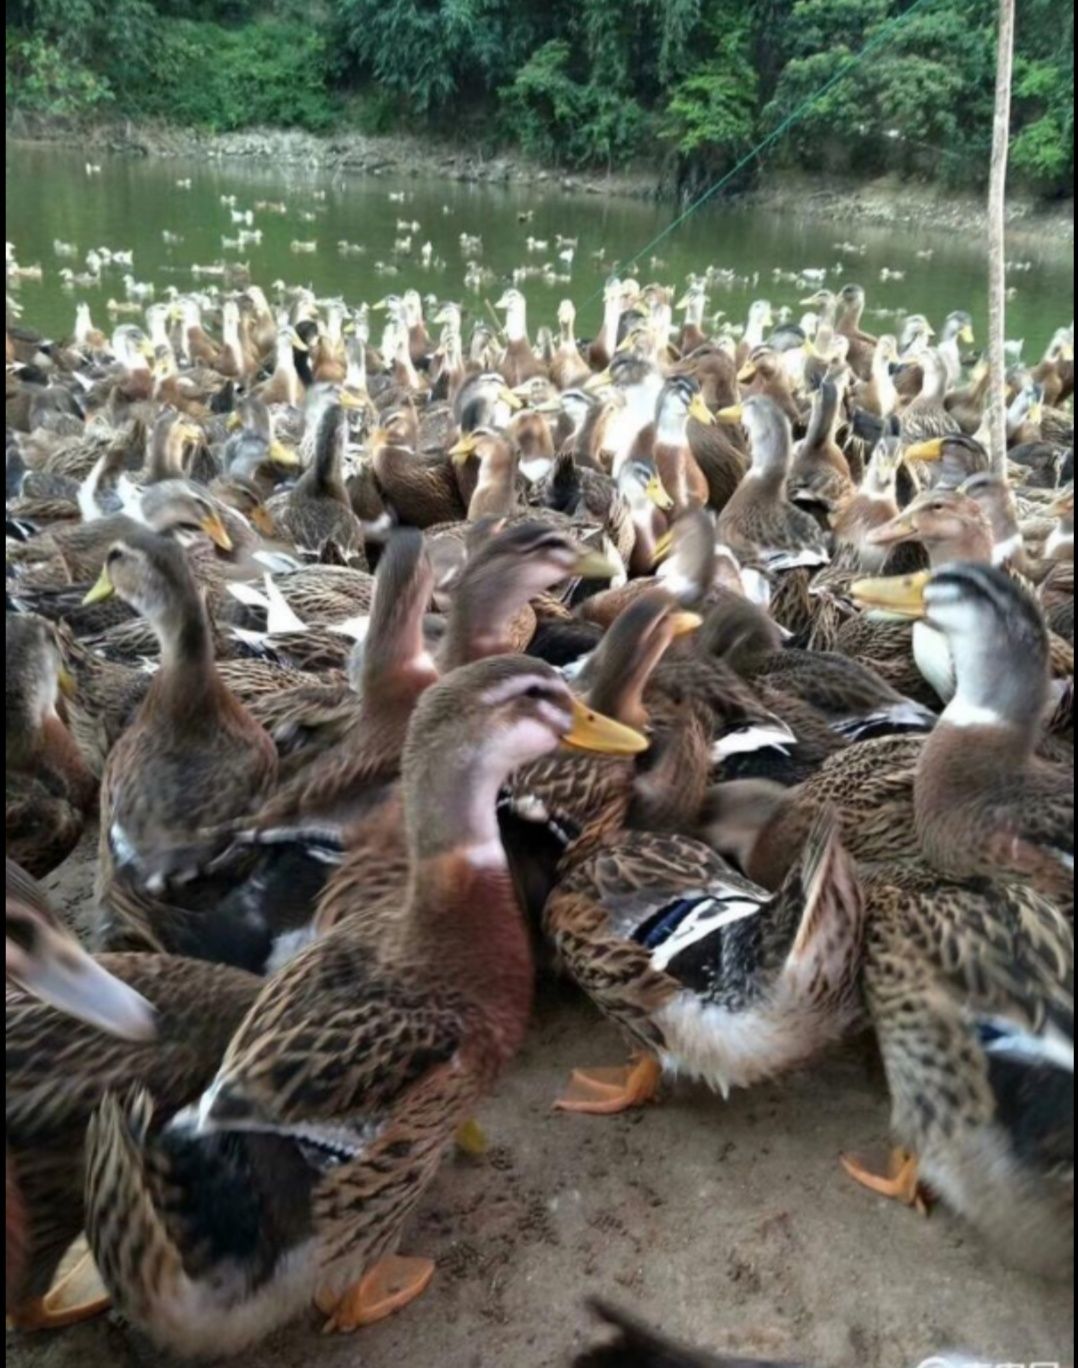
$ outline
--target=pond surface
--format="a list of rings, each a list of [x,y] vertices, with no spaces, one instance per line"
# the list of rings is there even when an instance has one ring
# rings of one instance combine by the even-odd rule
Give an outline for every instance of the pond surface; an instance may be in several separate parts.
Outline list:
[[[531,304],[530,327],[552,322],[558,300],[568,295],[578,304],[580,335],[591,335],[601,316],[601,285],[615,263],[633,258],[677,217],[674,207],[535,187],[498,187],[437,180],[402,180],[259,163],[93,155],[101,172],[88,176],[84,156],[75,150],[8,144],[6,233],[22,266],[41,263],[45,278],[17,285],[26,323],[56,336],[71,332],[76,299],[87,299],[97,325],[108,327],[107,300],[124,298],[123,269],[108,268],[97,285],[65,289],[58,272],[64,266],[81,271],[88,248],[132,249],[135,280],[184,291],[196,284],[190,268],[223,260],[249,262],[253,280],[267,289],[276,280],[309,285],[321,296],[341,295],[354,304],[413,286],[426,295],[468,301],[478,313],[495,300],[514,269],[552,264],[561,280],[528,279],[522,286]],[[764,209],[715,206],[702,209],[638,264],[637,277],[676,285],[712,265],[730,270],[736,278],[710,291],[710,306],[740,321],[756,296],[795,307],[804,289],[775,273],[827,268],[830,287],[855,279],[869,290],[868,328],[889,331],[899,313],[923,312],[938,324],[953,308],[970,310],[982,338],[986,316],[984,250],[979,234],[811,219]],[[1012,274],[1007,334],[1025,340],[1025,359],[1038,356],[1055,329],[1073,317],[1073,259],[1046,231],[1044,243],[1024,242],[1011,253],[1031,267]],[[235,213],[251,210],[262,241],[236,248],[223,245],[241,231],[221,196],[235,196]],[[580,241],[571,269],[558,260],[557,234]],[[464,278],[471,258],[492,274],[470,291]],[[54,238],[77,246],[78,260],[64,260],[53,251]],[[482,254],[462,251],[461,234],[482,236]],[[414,255],[395,253],[396,239],[411,236]],[[284,215],[254,208],[259,200],[286,205]],[[429,241],[435,263],[424,269],[419,251]],[[293,241],[318,243],[311,255],[291,250]],[[362,255],[342,255],[340,240],[365,248]],[[549,248],[528,252],[527,237],[548,241]],[[884,270],[905,272],[902,280],[881,280]],[[183,236],[179,244],[167,244],[163,231]],[[856,246],[858,254],[840,252],[842,243]]]

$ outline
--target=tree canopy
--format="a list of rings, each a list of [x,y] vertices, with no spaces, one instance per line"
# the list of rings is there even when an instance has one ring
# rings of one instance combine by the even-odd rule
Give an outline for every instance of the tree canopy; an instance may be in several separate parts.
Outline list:
[[[844,62],[909,8],[910,0],[681,0],[323,0],[314,6],[293,0],[12,0],[6,20],[7,107],[66,118],[113,115],[158,118],[220,130],[263,124],[319,129],[352,124],[366,131],[427,130],[489,150],[515,146],[562,167],[601,167],[663,160],[686,186],[724,172],[834,76]],[[936,0],[902,22],[872,56],[836,83],[776,144],[768,157],[805,169],[870,174],[892,171],[974,186],[986,178],[994,68],[995,0]],[[1073,193],[1074,11],[1040,0],[1019,0],[1012,166],[1014,177],[1046,195]]]

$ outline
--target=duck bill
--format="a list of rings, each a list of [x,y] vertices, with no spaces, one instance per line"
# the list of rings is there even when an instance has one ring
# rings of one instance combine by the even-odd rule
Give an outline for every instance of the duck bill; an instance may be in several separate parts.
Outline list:
[[[274,440],[271,444],[269,450],[269,459],[273,464],[283,468],[296,468],[299,464],[298,454],[278,440]]]
[[[68,700],[72,700],[76,697],[77,691],[75,678],[65,666],[60,666],[57,675],[57,686],[61,695]]]
[[[581,555],[574,568],[573,572],[578,578],[592,580],[611,580],[621,573],[621,567],[614,564],[606,557],[595,551],[586,551]]]
[[[227,431],[232,432],[238,431],[242,426],[242,418],[238,412],[234,411],[228,415],[226,422],[226,427]]]
[[[906,450],[905,455],[907,460],[919,461],[925,463],[931,463],[938,462],[942,457],[944,446],[944,438],[936,438],[915,444]]]
[[[917,535],[917,529],[912,519],[905,515],[901,515],[886,524],[872,530],[866,538],[868,544],[878,546],[890,546],[899,544]]]
[[[671,553],[673,545],[673,530],[669,529],[659,537],[654,547],[652,557],[652,568],[657,567],[665,561]]]
[[[971,326],[965,325],[958,334],[959,341],[965,345],[973,345],[975,341],[975,335]]]
[[[306,352],[310,349],[307,344],[299,334],[293,329],[288,336],[293,349],[302,352]]]
[[[224,551],[231,551],[233,547],[233,542],[219,515],[215,513],[210,513],[201,520],[199,524],[200,528],[211,540],[215,546]]]
[[[359,396],[346,388],[342,388],[339,392],[338,397],[338,401],[341,407],[346,410],[361,410],[365,408],[364,400]]]
[[[674,639],[689,635],[697,631],[703,626],[704,618],[698,614],[687,611],[679,611],[672,614],[668,620]]]
[[[572,707],[572,725],[562,738],[562,743],[566,748],[617,756],[629,756],[639,754],[648,749],[649,741],[641,733],[587,707],[582,701],[574,699]]]
[[[1038,403],[1032,406],[1028,413],[1028,421],[1035,426],[1039,426],[1043,420],[1043,405]]]
[[[742,366],[737,375],[738,382],[744,384],[750,383],[757,376],[757,366],[750,362]]]
[[[273,517],[263,504],[258,504],[251,510],[250,517],[251,524],[263,537],[268,538],[274,537],[277,532]]]
[[[674,502],[662,482],[660,476],[656,473],[649,478],[645,487],[645,495],[652,504],[661,511],[670,511],[674,506]]]
[[[499,398],[508,405],[511,410],[515,412],[525,407],[525,400],[516,392],[506,386],[499,389]]]
[[[106,600],[114,594],[114,587],[109,576],[107,566],[102,568],[102,570],[96,582],[83,598],[81,606],[89,606]]]
[[[596,373],[586,382],[584,387],[586,391],[591,392],[600,390],[612,384],[612,374],[608,367],[606,370]]]
[[[742,422],[743,416],[743,406],[739,404],[735,404],[719,410],[715,415],[717,422],[728,425],[738,425]]]
[[[450,449],[448,454],[454,465],[463,466],[475,452],[478,444],[473,436],[466,436]]]
[[[69,937],[40,921],[33,954],[8,950],[7,973],[28,992],[61,1011],[119,1037],[130,1040],[150,1040],[155,1034],[155,1012],[150,1003],[131,987],[108,972]]]
[[[698,394],[693,397],[688,412],[689,416],[702,424],[709,426],[714,424],[715,419],[702,395]]]
[[[924,598],[925,590],[932,573],[927,571],[908,576],[873,578],[855,582],[851,587],[851,593],[856,603],[863,608],[883,610],[913,619],[924,617],[926,612]]]

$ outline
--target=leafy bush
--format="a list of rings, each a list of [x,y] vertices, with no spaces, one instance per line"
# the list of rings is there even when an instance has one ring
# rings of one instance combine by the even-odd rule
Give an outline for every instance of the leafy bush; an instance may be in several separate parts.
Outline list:
[[[146,82],[129,88],[129,105],[135,112],[223,132],[257,124],[320,130],[332,125],[336,108],[326,86],[326,40],[324,34],[306,24],[263,21],[232,30],[199,21],[177,20],[160,24],[152,58],[152,69]]]
[[[578,166],[597,163],[621,164],[639,151],[645,129],[645,115],[637,102],[593,83],[581,84],[570,75],[572,49],[566,40],[553,40],[538,50],[502,92],[502,121],[504,129],[529,153],[554,163]]]
[[[644,151],[655,133],[676,157],[679,184],[710,180],[796,113],[796,120],[767,155],[805,169],[914,173],[952,183],[983,184],[987,174],[995,64],[996,0],[931,5],[910,15],[910,0],[465,0],[238,0],[8,0],[6,55],[8,107],[80,120],[108,110],[225,130],[259,122],[319,130],[336,121],[376,134],[402,127],[436,128],[488,150],[501,138],[562,166],[613,165]],[[1019,0],[1012,130],[1012,178],[1054,195],[1073,191],[1074,75],[1073,7],[1054,0]],[[843,64],[877,38],[880,46],[832,85]]]
[[[757,118],[758,80],[751,58],[751,34],[748,24],[737,16],[712,12],[714,56],[696,68],[673,88],[666,110],[662,132],[683,159],[700,161],[711,167],[724,169],[749,150],[754,140]]]
[[[79,62],[66,58],[59,48],[38,34],[22,35],[9,30],[6,34],[5,54],[7,100],[10,107],[36,114],[46,114],[61,118],[82,119],[100,112],[113,100],[113,94],[107,81]]]

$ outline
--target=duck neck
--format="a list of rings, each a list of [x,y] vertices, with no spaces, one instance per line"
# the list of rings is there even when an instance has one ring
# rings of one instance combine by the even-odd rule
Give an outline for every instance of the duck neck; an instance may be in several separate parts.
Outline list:
[[[506,517],[517,507],[516,482],[517,463],[510,450],[500,447],[486,456],[481,460],[477,485],[469,502],[468,511],[468,520],[474,522],[486,517]]]
[[[207,689],[215,680],[213,644],[208,616],[199,590],[192,581],[180,589],[158,617],[150,622],[161,647],[161,665],[154,681],[155,690],[180,711],[187,713],[203,705]]]
[[[692,328],[702,330],[705,310],[705,299],[701,294],[690,297],[686,305],[684,317],[684,325],[686,329]]]
[[[801,454],[809,456],[820,453],[825,446],[833,445],[838,418],[838,408],[837,397],[828,395],[825,390],[820,390],[812,409],[804,440],[801,447]]]
[[[173,423],[166,427],[155,430],[151,444],[145,480],[146,484],[155,484],[168,480],[185,478],[183,459],[185,437],[181,424]]]
[[[954,651],[957,677],[955,694],[940,717],[939,724],[926,743],[930,749],[938,732],[943,731],[943,740],[954,740],[956,732],[990,729],[996,752],[1009,758],[1017,767],[1032,753],[1048,698],[1049,684],[1047,663],[1044,656],[1036,654],[1023,662],[1013,658],[1007,670],[999,670],[1000,644],[990,636],[962,641]]]
[[[893,413],[897,405],[898,397],[890,369],[890,356],[881,348],[877,348],[872,361],[872,374],[881,416],[888,417]]]
[[[485,1052],[485,1066],[496,1073],[521,1044],[531,1006],[533,970],[530,941],[515,894],[512,877],[499,832],[496,805],[502,780],[479,756],[459,765],[427,764],[406,778],[406,821],[412,865],[407,940],[417,959],[434,980],[465,996],[484,1021],[483,1038],[475,1044]],[[453,813],[451,830],[446,821],[447,813]]]
[[[648,727],[649,716],[644,699],[644,694],[654,668],[661,658],[667,643],[661,639],[655,647],[637,655],[638,642],[628,643],[628,649],[612,649],[604,654],[601,647],[589,673],[594,672],[594,681],[587,692],[588,705],[593,709],[641,731]]]
[[[527,343],[526,312],[526,305],[522,299],[514,299],[507,309],[505,333],[507,341],[510,345],[517,343]]]
[[[608,356],[613,356],[617,345],[618,333],[622,311],[622,306],[620,298],[609,298],[605,301],[603,321],[600,336],[602,348]]]
[[[333,497],[343,501],[347,499],[341,476],[340,463],[340,449],[338,432],[335,427],[331,433],[320,432],[316,441],[313,458],[309,468],[302,477],[301,483],[307,493]]]
[[[961,377],[962,370],[960,349],[958,335],[951,333],[941,341],[938,349],[946,374],[946,384],[948,388],[953,388]]]
[[[979,564],[992,564],[994,541],[987,523],[970,523],[964,525],[963,530],[954,537],[926,543],[931,568],[935,570],[953,562],[967,562]]]
[[[743,344],[747,347],[750,354],[764,342],[765,325],[762,317],[755,312],[751,310],[743,336]]]

